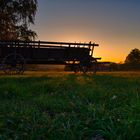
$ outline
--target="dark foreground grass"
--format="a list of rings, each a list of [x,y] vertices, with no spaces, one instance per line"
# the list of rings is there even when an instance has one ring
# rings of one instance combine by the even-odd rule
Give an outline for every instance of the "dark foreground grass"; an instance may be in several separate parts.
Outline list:
[[[4,78],[0,78],[0,140],[93,140],[97,135],[101,137],[106,140],[140,140],[140,78],[128,78],[108,76],[103,75],[91,76],[74,75],[70,74],[62,77],[26,77],[14,78],[10,77]]]

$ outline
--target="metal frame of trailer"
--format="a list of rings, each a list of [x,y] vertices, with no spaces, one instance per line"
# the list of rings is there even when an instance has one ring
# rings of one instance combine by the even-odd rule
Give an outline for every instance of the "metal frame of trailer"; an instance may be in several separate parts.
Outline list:
[[[29,41],[11,40],[13,41],[0,40],[0,58],[1,68],[5,73],[10,74],[22,74],[25,70],[25,65],[28,64],[57,64],[70,65],[73,67],[73,71],[77,72],[81,71],[85,73],[92,67],[93,67],[93,72],[96,72],[97,68],[97,60],[102,59],[93,57],[94,46],[98,46],[100,45],[94,43],[88,42],[90,43],[78,43],[62,42],[58,42],[38,41]]]

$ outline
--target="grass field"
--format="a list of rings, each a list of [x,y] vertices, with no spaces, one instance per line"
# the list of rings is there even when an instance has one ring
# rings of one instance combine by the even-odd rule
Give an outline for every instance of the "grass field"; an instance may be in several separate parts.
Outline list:
[[[1,73],[0,82],[0,140],[95,140],[97,137],[101,140],[140,140],[140,73],[124,73],[100,73],[96,75],[85,75],[68,73],[66,74],[61,73],[57,74],[35,73],[28,72],[21,76],[5,76]]]

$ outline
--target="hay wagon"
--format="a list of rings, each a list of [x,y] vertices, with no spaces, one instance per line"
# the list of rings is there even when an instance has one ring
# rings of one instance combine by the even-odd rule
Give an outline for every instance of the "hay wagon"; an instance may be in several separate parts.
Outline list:
[[[102,58],[97,58],[93,57],[93,53],[95,45],[96,46],[98,46],[98,44],[92,43],[76,43],[56,42],[36,41],[18,41],[20,40],[12,41],[6,41],[0,40],[0,56],[1,70],[8,74],[22,74],[25,70],[25,65],[28,64],[57,64],[70,65],[75,72],[81,71],[85,73],[86,72],[92,67],[93,68],[93,72],[96,72],[97,68],[97,60]]]

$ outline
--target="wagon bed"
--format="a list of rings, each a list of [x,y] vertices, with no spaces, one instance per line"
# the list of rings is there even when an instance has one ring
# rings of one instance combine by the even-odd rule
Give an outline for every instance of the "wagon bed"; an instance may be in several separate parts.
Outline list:
[[[55,42],[35,41],[18,41],[20,40],[12,41],[7,41],[1,40],[0,43],[0,60],[3,71],[7,73],[23,73],[25,69],[25,64],[68,64],[73,66],[73,70],[76,72],[80,70],[84,72],[86,72],[90,64],[95,65],[95,64],[99,58],[95,58],[91,55],[93,55],[94,47],[99,45],[94,43],[88,42],[90,43],[75,43],[59,42]]]

